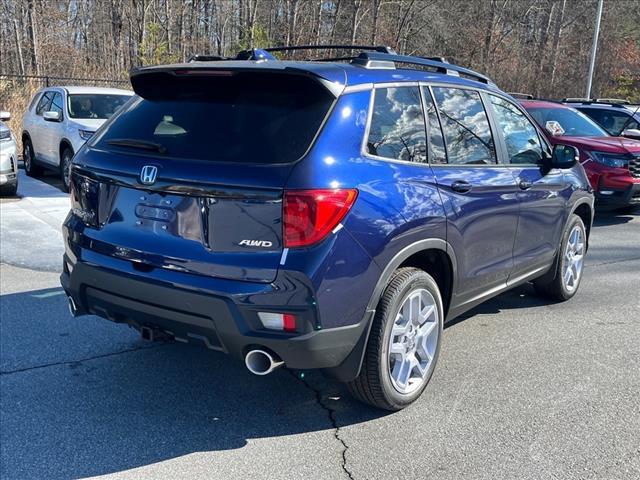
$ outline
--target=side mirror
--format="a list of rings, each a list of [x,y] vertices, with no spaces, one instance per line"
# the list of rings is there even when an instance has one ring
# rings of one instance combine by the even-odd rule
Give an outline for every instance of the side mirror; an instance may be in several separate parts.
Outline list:
[[[10,113],[6,111],[0,111],[0,121],[9,121],[11,117]]]
[[[638,129],[626,129],[620,134],[624,137],[640,140],[640,130]]]
[[[49,121],[56,122],[60,122],[62,118],[61,117],[61,113],[57,111],[45,111],[43,115],[44,120]]]
[[[575,147],[567,145],[555,145],[553,149],[550,165],[551,168],[566,169],[573,167],[579,160],[580,155],[578,149]]]

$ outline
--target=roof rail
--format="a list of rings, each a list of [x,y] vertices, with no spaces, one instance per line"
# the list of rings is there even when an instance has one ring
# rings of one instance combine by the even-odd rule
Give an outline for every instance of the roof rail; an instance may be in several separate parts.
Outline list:
[[[391,47],[379,45],[378,46],[372,45],[302,45],[300,46],[292,46],[270,47],[262,49],[268,52],[278,52],[304,50],[368,50],[383,53],[394,54],[396,53]]]
[[[420,66],[435,69],[437,72],[455,76],[463,75],[477,81],[487,84],[494,84],[489,78],[477,72],[448,62],[442,57],[426,57],[403,55],[399,55],[391,48],[387,46],[363,45],[297,45],[293,46],[268,47],[260,49],[256,48],[241,51],[236,55],[235,60],[278,60],[272,53],[305,50],[360,50],[359,56],[345,56],[315,59],[317,61],[350,61],[356,65],[360,65],[370,68],[378,68],[385,69],[396,68],[397,63]],[[193,55],[188,62],[199,61],[212,61],[228,60],[232,58],[204,55]]]
[[[508,92],[508,94],[514,98],[519,99],[528,100],[532,100],[536,98],[531,94],[522,93],[516,92]]]
[[[259,49],[255,48],[253,49],[240,51],[235,58],[238,60],[276,60],[278,59],[270,53],[306,50],[359,50],[357,51],[369,50],[384,53],[395,53],[394,50],[387,46],[361,45],[296,45],[292,46],[267,47]],[[354,57],[336,57],[329,59],[322,58],[317,60],[324,61],[350,60]]]
[[[573,98],[564,98],[561,102],[568,103],[579,103],[585,105],[610,105],[614,107],[625,108],[625,106],[630,105],[629,101],[621,99],[607,99],[603,98],[599,99]]]
[[[437,72],[456,76],[463,75],[485,84],[494,84],[489,78],[479,73],[472,70],[442,61],[432,59],[435,57],[426,57],[412,56],[375,52],[363,52],[351,62],[366,66],[370,68],[375,67],[371,62],[384,62],[396,64],[397,63],[421,66],[435,69]]]
[[[631,104],[631,102],[625,99],[607,98],[599,98],[595,101],[599,102],[616,104],[627,105]]]

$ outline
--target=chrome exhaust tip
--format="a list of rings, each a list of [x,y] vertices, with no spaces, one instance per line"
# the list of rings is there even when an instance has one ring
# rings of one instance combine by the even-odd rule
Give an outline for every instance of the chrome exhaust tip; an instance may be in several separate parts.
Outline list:
[[[74,300],[71,296],[67,296],[69,312],[70,312],[72,316],[76,317],[78,314],[78,309]]]
[[[245,357],[245,363],[248,370],[255,375],[266,375],[272,372],[276,369],[284,365],[284,362],[267,351],[257,349],[249,351]]]

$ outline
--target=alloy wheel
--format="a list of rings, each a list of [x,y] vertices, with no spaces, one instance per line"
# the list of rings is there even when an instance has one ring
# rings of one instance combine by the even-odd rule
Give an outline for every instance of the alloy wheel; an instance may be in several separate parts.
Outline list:
[[[32,154],[30,145],[27,143],[24,148],[24,159],[23,157],[25,169],[26,171],[30,171],[31,167],[32,158]]]
[[[65,188],[68,189],[70,184],[70,176],[71,164],[72,156],[66,151],[63,156],[62,161],[62,178]]]
[[[584,234],[582,228],[578,225],[573,227],[568,238],[564,256],[563,281],[566,290],[571,293],[577,288],[581,275],[583,267],[585,248]]]
[[[394,322],[389,342],[389,373],[392,384],[397,391],[403,394],[411,393],[422,386],[430,370],[438,344],[439,326],[439,317],[436,301],[432,294],[426,289],[418,289],[410,293],[401,306]]]

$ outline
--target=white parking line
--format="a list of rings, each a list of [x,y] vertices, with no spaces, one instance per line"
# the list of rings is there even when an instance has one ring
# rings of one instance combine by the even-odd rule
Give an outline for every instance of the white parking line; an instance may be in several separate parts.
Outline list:
[[[59,289],[57,290],[43,293],[39,294],[32,294],[31,296],[35,298],[42,299],[49,298],[55,296],[63,295],[65,293],[63,289]]]

